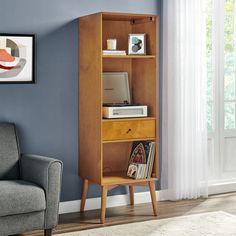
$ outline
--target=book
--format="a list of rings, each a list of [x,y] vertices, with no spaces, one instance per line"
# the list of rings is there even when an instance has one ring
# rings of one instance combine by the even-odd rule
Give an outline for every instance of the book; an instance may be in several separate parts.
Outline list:
[[[151,145],[150,157],[147,162],[147,167],[145,175],[146,175],[146,178],[150,178],[152,173],[153,166],[155,153],[155,142],[152,142]]]
[[[103,55],[126,55],[126,51],[124,50],[103,50]]]
[[[145,167],[146,169],[146,164],[141,164],[133,163],[129,165],[128,168],[127,172],[127,176],[135,179],[140,179],[144,178],[143,175],[144,177]]]
[[[147,141],[136,141],[134,142],[133,142],[130,156],[127,171],[127,176],[136,179],[146,178],[150,178],[151,176],[154,161],[155,151],[155,142]]]
[[[127,174],[127,176],[135,179],[137,178],[138,166],[138,165],[134,163],[132,165],[131,163],[128,167]]]

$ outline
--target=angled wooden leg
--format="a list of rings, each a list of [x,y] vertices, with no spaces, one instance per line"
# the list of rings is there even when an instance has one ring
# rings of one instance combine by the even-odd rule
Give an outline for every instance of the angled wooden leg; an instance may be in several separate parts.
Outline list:
[[[81,201],[80,212],[84,212],[85,205],[88,189],[88,187],[89,183],[87,179],[84,179],[83,184],[82,196]]]
[[[129,189],[130,199],[130,205],[134,205],[134,186],[133,185],[129,185]]]
[[[157,202],[156,198],[155,185],[155,181],[149,181],[149,187],[151,196],[153,211],[154,215],[157,216]]]
[[[106,186],[101,186],[102,190],[101,203],[101,220],[100,220],[103,225],[105,222],[106,206],[107,195],[108,187]]]
[[[52,229],[45,229],[44,232],[44,236],[52,236]]]

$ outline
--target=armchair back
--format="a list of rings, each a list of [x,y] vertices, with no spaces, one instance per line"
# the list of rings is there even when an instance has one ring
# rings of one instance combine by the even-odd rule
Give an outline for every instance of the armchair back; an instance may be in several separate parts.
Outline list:
[[[0,180],[18,179],[19,177],[19,151],[17,139],[16,134],[15,125],[11,123],[0,123]]]

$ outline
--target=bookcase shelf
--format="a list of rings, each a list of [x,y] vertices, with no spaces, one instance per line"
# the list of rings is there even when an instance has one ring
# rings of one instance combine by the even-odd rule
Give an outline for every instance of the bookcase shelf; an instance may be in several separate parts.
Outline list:
[[[122,184],[127,184],[125,185],[133,184],[142,183],[146,183],[150,181],[154,181],[158,179],[156,178],[154,178],[132,179],[128,177],[127,178],[126,172],[122,171],[124,172],[113,172],[103,173],[103,179],[102,184],[107,185],[116,185],[117,183]]]
[[[134,185],[145,183],[149,185],[153,206],[154,215],[157,215],[157,211],[155,189],[155,182],[159,177],[159,100],[158,89],[159,81],[158,77],[159,33],[159,15],[139,14],[115,13],[101,12],[79,18],[79,55],[80,59],[79,72],[79,141],[79,174],[83,180],[83,188],[81,202],[81,211],[83,213],[89,184],[97,184],[101,186],[101,223],[105,222],[106,203],[107,193],[111,186],[125,185],[129,185],[131,205],[134,203]],[[131,98],[134,104],[143,104],[148,106],[148,117],[140,118],[110,119],[103,119],[102,114],[103,87],[102,72],[127,72],[129,81]],[[156,141],[156,149],[153,168],[151,174],[152,178],[146,179],[132,179],[126,176],[130,153],[133,141],[141,141],[144,140]],[[146,33],[146,55],[102,55],[103,49],[106,49],[106,42],[108,38],[117,38],[117,50],[123,50],[128,51],[128,35],[132,33]]]
[[[135,139],[130,138],[132,139],[128,139],[116,140],[106,140],[108,141],[104,140],[106,141],[103,140],[102,142],[103,144],[110,143],[126,142],[130,142],[133,141],[131,142],[136,141],[142,141],[145,139],[141,138],[133,138]],[[146,141],[157,141],[153,138],[145,138]]]
[[[156,120],[156,117],[143,117],[141,118],[124,118],[110,119],[104,118],[103,117],[102,122],[107,122],[122,121],[137,121],[141,119],[142,120]]]
[[[157,57],[154,55],[141,55],[143,56],[137,55],[103,55],[102,57],[106,59],[122,59],[120,58],[125,59],[154,59]]]

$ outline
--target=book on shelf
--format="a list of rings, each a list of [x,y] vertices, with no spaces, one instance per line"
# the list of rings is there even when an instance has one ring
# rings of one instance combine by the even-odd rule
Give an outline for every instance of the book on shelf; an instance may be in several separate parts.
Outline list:
[[[103,55],[126,55],[126,51],[124,50],[103,50]]]
[[[127,171],[127,176],[136,179],[150,178],[152,173],[153,166],[155,153],[155,142],[149,141],[137,141],[133,142],[130,156]]]
[[[156,149],[155,142],[151,142],[150,158],[148,158],[147,163],[147,168],[145,173],[146,177],[146,178],[150,178],[152,174],[153,165],[154,161],[155,151]]]
[[[127,176],[135,179],[142,179],[144,175],[146,167],[146,164],[141,164],[133,163],[129,165],[128,168],[127,172]]]

